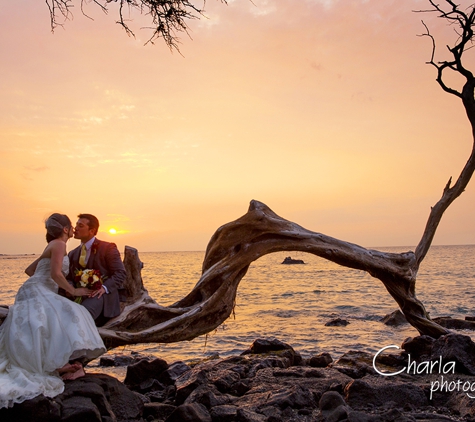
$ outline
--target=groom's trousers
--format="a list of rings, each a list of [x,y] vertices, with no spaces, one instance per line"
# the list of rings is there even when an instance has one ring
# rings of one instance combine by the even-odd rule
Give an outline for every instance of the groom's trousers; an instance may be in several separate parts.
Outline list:
[[[95,297],[91,297],[84,299],[81,304],[83,306],[89,311],[97,326],[103,325],[108,319],[103,316],[104,300],[104,296],[99,297],[101,298]]]

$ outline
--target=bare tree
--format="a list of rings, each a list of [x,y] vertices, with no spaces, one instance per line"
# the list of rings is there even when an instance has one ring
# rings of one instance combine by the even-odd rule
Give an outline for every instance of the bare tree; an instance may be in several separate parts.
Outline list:
[[[122,26],[128,35],[134,36],[134,32],[130,26],[130,21],[126,16],[134,12],[149,16],[151,23],[150,29],[152,34],[146,43],[152,43],[161,37],[170,48],[178,50],[179,38],[179,33],[184,33],[188,34],[188,20],[200,18],[204,13],[205,0],[202,0],[202,7],[197,6],[192,2],[188,0],[76,0],[45,0],[49,8],[52,30],[59,26],[72,17],[72,11],[76,3],[80,4],[81,12],[86,16],[88,16],[85,9],[86,3],[93,3],[105,13],[109,12],[112,3],[117,5],[118,23]],[[220,0],[225,3],[227,0]]]
[[[436,49],[436,43],[426,24],[422,22],[427,32],[421,35],[431,38],[432,43],[432,53],[428,63],[437,69],[437,81],[443,90],[461,99],[471,126],[473,140],[471,154],[455,184],[451,187],[452,179],[451,177],[444,189],[442,197],[432,209],[422,238],[416,249],[416,256],[417,268],[427,254],[438,226],[445,211],[456,198],[462,194],[469,182],[475,169],[475,150],[473,142],[475,142],[475,100],[474,96],[475,80],[472,72],[464,66],[463,55],[473,47],[474,36],[473,29],[475,22],[475,5],[471,5],[465,13],[452,0],[447,0],[441,5],[429,0],[432,9],[418,12],[433,12],[438,13],[440,18],[445,19],[454,29],[456,36],[456,42],[452,47],[448,46],[449,59],[441,61],[435,61]],[[461,76],[464,82],[461,88],[453,88],[446,84],[447,73],[455,73]]]
[[[265,205],[257,201],[252,201],[248,211],[244,216],[219,228],[209,242],[204,259],[201,278],[189,294],[179,301],[168,307],[161,306],[151,299],[143,286],[140,274],[140,262],[136,251],[126,247],[125,261],[129,276],[127,281],[130,299],[121,315],[109,322],[99,330],[109,348],[126,344],[160,342],[168,343],[191,339],[211,331],[227,319],[233,311],[238,286],[252,262],[267,254],[280,251],[301,251],[310,253],[344,266],[365,271],[382,282],[409,321],[419,332],[436,338],[449,332],[445,328],[431,320],[423,305],[416,297],[415,286],[418,270],[429,249],[444,212],[465,189],[475,171],[475,80],[471,71],[464,66],[463,57],[472,46],[475,15],[475,4],[464,11],[450,0],[446,0],[439,4],[429,0],[430,9],[422,12],[433,12],[453,26],[456,36],[455,44],[448,48],[449,59],[436,62],[436,43],[427,26],[424,35],[432,40],[432,54],[428,63],[437,69],[437,81],[443,90],[461,99],[472,129],[472,152],[461,173],[453,186],[451,177],[443,190],[442,197],[431,209],[422,237],[414,252],[390,253],[372,250],[305,229],[297,224],[281,218]],[[447,72],[453,72],[463,77],[463,84],[459,89],[449,86],[444,80]],[[9,311],[0,309],[0,318]]]

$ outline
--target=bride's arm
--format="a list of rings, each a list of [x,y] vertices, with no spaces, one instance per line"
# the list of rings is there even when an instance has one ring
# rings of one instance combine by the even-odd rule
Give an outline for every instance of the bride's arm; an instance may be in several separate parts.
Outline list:
[[[65,255],[66,251],[66,243],[59,241],[50,241],[51,261],[51,277],[58,285],[61,288],[73,296],[90,296],[91,290],[84,288],[74,288],[66,279],[62,272],[63,259]]]
[[[33,262],[25,269],[25,273],[30,277],[35,273],[37,265],[42,256],[41,256],[38,258]]]

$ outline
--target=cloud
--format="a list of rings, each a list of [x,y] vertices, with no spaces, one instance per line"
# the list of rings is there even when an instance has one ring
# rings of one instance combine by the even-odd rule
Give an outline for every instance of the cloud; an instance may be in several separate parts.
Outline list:
[[[83,121],[87,123],[101,124],[105,119],[101,117],[91,116],[90,117],[84,118]]]
[[[136,106],[134,105],[120,105],[119,108],[121,110],[131,111],[135,109]]]
[[[42,172],[46,171],[50,169],[50,167],[46,166],[35,167],[31,166],[24,166],[25,169],[30,170],[36,172]]]
[[[268,15],[274,13],[277,9],[277,5],[275,1],[269,0],[253,0],[252,5],[249,10],[250,10],[251,14],[255,16],[263,16]]]

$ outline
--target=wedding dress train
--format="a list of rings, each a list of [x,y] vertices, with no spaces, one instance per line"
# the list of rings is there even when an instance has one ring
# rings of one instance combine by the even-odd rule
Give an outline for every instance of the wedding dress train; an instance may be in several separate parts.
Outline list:
[[[35,274],[23,284],[16,295],[15,304],[10,307],[7,318],[0,327],[0,408],[9,407],[42,394],[48,397],[53,397],[63,392],[64,383],[56,370],[63,367],[68,361],[84,358],[89,361],[103,354],[106,349],[89,312],[84,307],[57,294],[58,286],[50,276],[50,258],[44,258],[39,261]],[[68,256],[64,256],[62,270],[67,274],[69,266]]]

